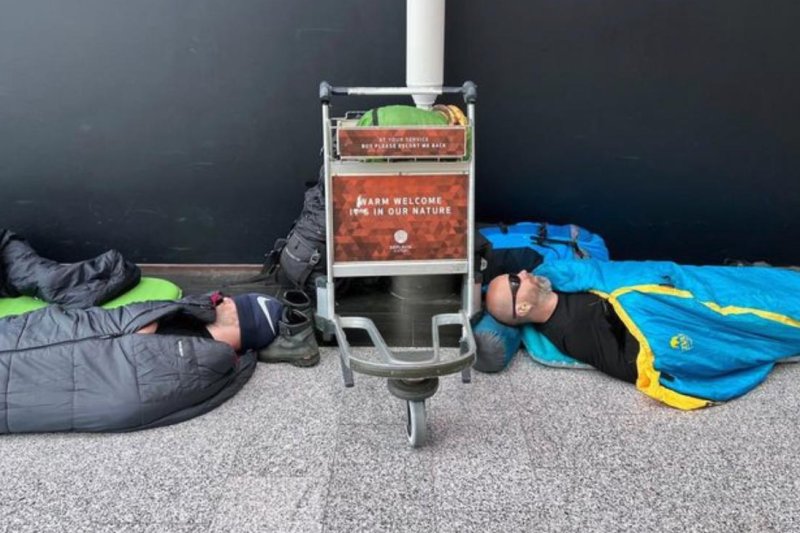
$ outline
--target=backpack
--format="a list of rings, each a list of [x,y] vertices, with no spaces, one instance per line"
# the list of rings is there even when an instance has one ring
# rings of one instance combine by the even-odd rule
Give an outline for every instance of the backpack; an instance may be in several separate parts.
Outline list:
[[[561,259],[576,259],[593,258],[601,260],[609,260],[609,252],[602,237],[574,224],[562,225],[543,223],[523,222],[511,225],[479,225],[476,232],[475,248],[476,254],[476,270],[482,274],[483,282],[487,283],[498,275],[534,269],[545,261]]]
[[[326,275],[326,230],[324,180],[324,169],[321,167],[318,181],[306,190],[302,209],[300,215],[293,223],[286,237],[277,239],[272,249],[265,254],[266,258],[260,275],[262,279],[272,278],[283,287],[302,289],[313,297],[316,293],[316,280]],[[346,280],[336,279],[337,290],[342,288]]]

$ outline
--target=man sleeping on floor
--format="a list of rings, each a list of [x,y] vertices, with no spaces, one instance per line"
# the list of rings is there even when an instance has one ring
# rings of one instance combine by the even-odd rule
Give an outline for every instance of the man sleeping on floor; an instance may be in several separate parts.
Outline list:
[[[796,357],[800,352],[800,274],[789,270],[765,267],[682,266],[669,262],[607,262],[590,260],[544,262],[533,274],[527,272],[498,276],[490,282],[486,296],[487,311],[498,320],[508,325],[530,324],[561,352],[617,378],[633,383],[640,391],[668,405],[683,409],[695,409],[738,397],[753,389],[765,379],[776,363]]]
[[[313,335],[308,318],[273,297],[259,294],[242,295],[231,298],[215,294],[177,300],[146,301],[109,309],[95,307],[127,291],[140,280],[139,269],[113,251],[83,262],[63,264],[40,257],[23,238],[0,229],[0,297],[32,296],[56,304],[0,320],[0,433],[67,431],[117,431],[150,428],[186,420],[215,408],[237,392],[252,375],[257,358],[270,362],[284,361],[307,367],[320,359],[315,343],[298,340]],[[293,327],[304,328],[304,333],[294,332]]]

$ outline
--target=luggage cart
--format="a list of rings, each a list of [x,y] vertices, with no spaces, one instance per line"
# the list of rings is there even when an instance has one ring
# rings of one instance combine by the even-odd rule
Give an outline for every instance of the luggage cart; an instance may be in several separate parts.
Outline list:
[[[341,368],[345,387],[353,387],[353,371],[386,378],[390,393],[406,402],[407,412],[406,430],[409,443],[416,448],[427,440],[425,400],[436,393],[440,376],[461,372],[463,382],[468,384],[476,350],[470,319],[479,307],[480,290],[474,285],[474,155],[476,86],[470,81],[461,86],[433,89],[336,87],[322,81],[320,88],[322,115],[325,189],[327,276],[317,280],[317,308],[318,326],[327,338],[336,337],[340,351]],[[369,318],[337,315],[335,308],[335,281],[340,277],[434,275],[463,274],[461,310],[432,316],[432,350],[393,351],[389,348],[373,322]],[[467,106],[468,125],[464,126],[381,126],[357,127],[359,112],[348,112],[343,117],[330,118],[330,101],[335,95],[397,96],[413,94],[461,94]],[[347,329],[365,330],[375,348],[376,356],[370,358],[354,357],[345,333]],[[457,354],[442,352],[439,342],[439,328],[446,325],[461,325],[461,337]]]

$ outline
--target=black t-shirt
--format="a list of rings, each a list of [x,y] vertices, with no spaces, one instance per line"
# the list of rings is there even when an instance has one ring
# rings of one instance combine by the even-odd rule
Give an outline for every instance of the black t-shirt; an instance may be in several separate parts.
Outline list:
[[[605,300],[591,293],[558,293],[559,298],[557,306],[553,314],[547,322],[533,326],[543,334],[562,352],[580,361],[588,364],[609,375],[634,384],[637,376],[636,361],[639,345],[635,338],[630,334],[612,308]]]

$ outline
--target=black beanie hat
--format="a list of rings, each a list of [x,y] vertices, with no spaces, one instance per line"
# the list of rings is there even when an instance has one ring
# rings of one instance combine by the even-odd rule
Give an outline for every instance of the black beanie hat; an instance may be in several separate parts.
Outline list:
[[[271,343],[277,335],[279,330],[278,322],[282,314],[283,306],[280,301],[270,296],[261,294],[246,294],[233,297],[237,310],[241,334],[241,348],[243,352],[249,350],[257,350],[265,347]]]

